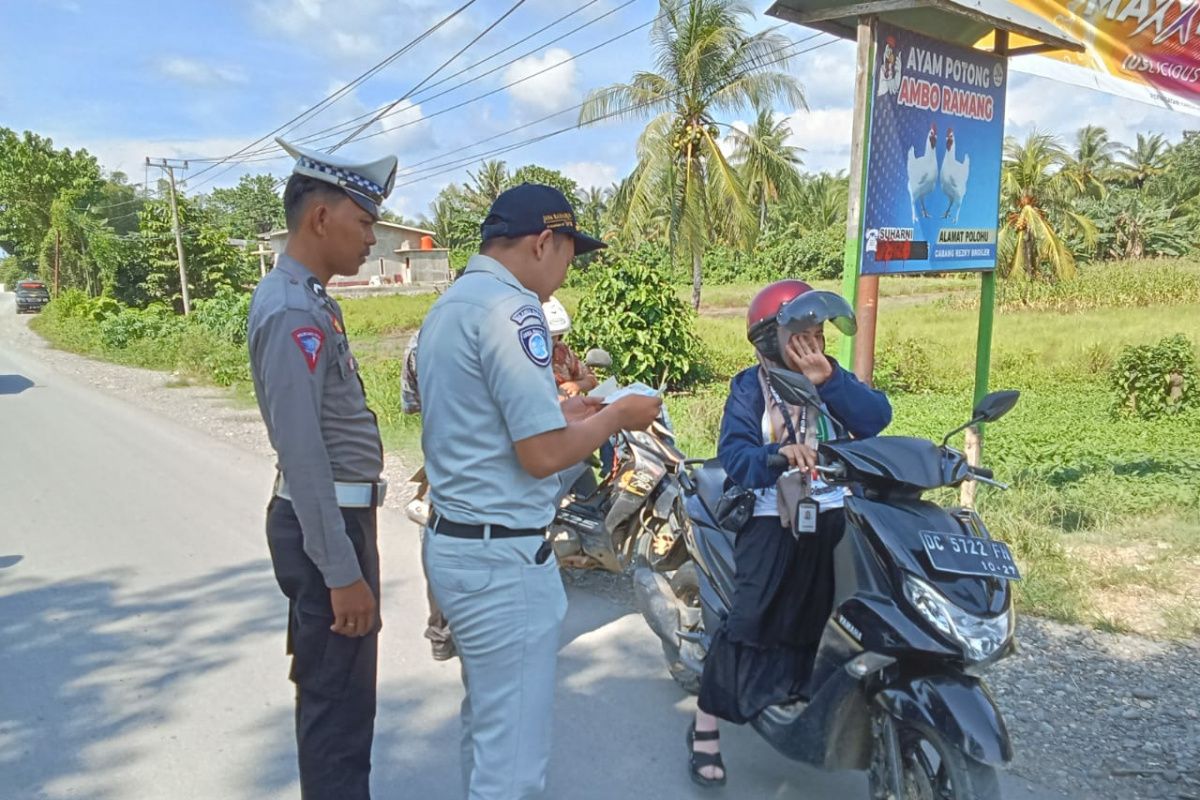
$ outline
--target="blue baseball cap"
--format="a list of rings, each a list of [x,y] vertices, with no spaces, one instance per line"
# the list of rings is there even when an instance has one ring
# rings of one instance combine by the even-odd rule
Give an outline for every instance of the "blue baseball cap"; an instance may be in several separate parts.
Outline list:
[[[575,241],[575,254],[579,255],[606,247],[606,243],[577,230],[574,210],[564,194],[552,186],[527,182],[511,188],[501,193],[493,203],[486,218],[481,225],[481,237],[483,242],[502,237],[513,238],[539,234],[546,230],[571,236]]]

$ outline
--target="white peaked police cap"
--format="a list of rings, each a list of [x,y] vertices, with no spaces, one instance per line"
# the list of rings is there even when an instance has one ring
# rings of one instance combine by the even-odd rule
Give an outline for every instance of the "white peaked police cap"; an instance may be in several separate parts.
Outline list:
[[[362,163],[354,160],[293,145],[277,137],[276,142],[290,155],[296,159],[292,174],[304,175],[335,185],[342,189],[361,207],[378,220],[380,216],[380,205],[391,192],[394,185],[398,162],[396,155],[389,155],[369,163]]]

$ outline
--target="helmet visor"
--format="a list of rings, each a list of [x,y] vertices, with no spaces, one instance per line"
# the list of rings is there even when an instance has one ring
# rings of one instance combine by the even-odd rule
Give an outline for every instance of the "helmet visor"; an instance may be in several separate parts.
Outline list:
[[[794,334],[806,331],[828,322],[833,324],[843,335],[851,336],[855,334],[857,327],[854,313],[848,302],[838,294],[826,291],[815,290],[804,293],[782,306],[777,315],[776,319],[779,326]]]

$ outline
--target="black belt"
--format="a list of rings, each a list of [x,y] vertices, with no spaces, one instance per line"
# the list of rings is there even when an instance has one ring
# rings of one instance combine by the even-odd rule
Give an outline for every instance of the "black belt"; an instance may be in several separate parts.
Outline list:
[[[546,530],[537,528],[517,529],[509,528],[503,525],[493,524],[489,526],[458,523],[445,518],[435,511],[431,519],[430,528],[437,533],[457,538],[474,539],[485,539],[485,528],[490,529],[490,537],[495,539],[534,536],[543,537]]]

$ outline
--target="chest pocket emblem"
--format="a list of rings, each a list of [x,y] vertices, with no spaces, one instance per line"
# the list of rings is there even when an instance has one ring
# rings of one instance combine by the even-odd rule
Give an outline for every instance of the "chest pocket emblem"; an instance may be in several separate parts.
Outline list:
[[[548,334],[545,328],[539,324],[522,326],[518,330],[518,336],[523,350],[529,360],[540,367],[547,367],[551,361],[551,354]]]

